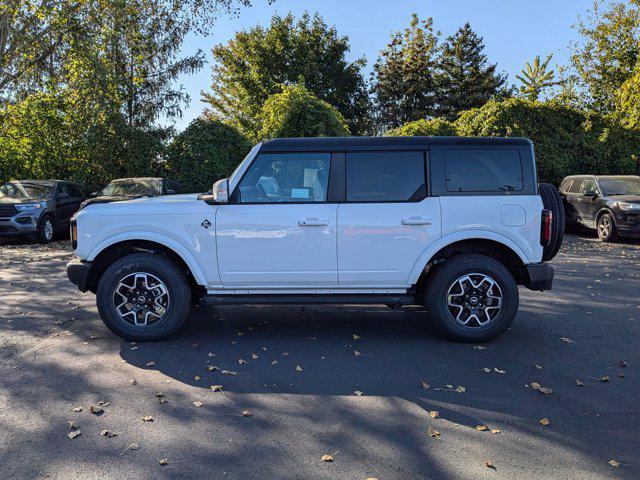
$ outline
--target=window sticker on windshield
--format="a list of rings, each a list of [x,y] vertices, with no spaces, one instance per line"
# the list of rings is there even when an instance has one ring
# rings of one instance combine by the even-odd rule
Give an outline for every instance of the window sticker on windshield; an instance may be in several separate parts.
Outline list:
[[[292,188],[291,193],[291,198],[309,199],[309,189],[305,188]]]
[[[318,173],[318,169],[306,168],[304,170],[304,181],[303,186],[306,187],[312,188],[316,186],[317,182]]]

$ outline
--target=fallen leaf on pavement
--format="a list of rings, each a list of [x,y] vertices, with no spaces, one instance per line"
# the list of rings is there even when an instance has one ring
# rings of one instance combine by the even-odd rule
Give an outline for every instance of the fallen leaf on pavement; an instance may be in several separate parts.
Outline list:
[[[539,423],[543,426],[547,426],[550,425],[550,421],[547,417],[543,417],[545,418],[540,419]]]
[[[494,367],[494,371],[497,373],[502,374],[506,373],[506,370],[502,370],[497,368],[498,367]]]
[[[93,414],[98,415],[104,412],[104,409],[101,407],[96,407],[92,405],[91,405],[89,409],[89,412]]]
[[[436,419],[440,418],[439,415],[439,411],[429,411],[431,418]]]
[[[362,396],[363,394],[363,392],[358,390],[354,391],[354,394],[357,396]]]
[[[169,464],[169,462],[168,458],[163,458],[159,460],[159,464],[164,466]]]
[[[499,429],[491,429],[491,433],[494,434],[500,434],[501,432],[501,430]]]
[[[486,431],[490,429],[485,425],[477,425],[475,428],[476,430],[481,431]]]
[[[278,364],[278,361],[277,360],[273,360],[271,363],[273,366],[274,364],[274,366]]]
[[[164,397],[164,393],[161,391],[160,391],[155,394],[155,397],[159,398],[163,398]]]
[[[461,394],[466,392],[466,388],[462,386],[457,386],[455,390],[456,392]]]
[[[139,450],[140,448],[139,444],[137,443],[132,443],[124,449],[120,454],[121,455],[122,455],[128,450]]]
[[[440,433],[440,432],[434,429],[430,426],[429,425],[427,433],[429,437],[434,438],[439,438],[441,434]]]
[[[353,341],[354,340],[358,340],[362,338],[360,336],[356,334],[352,334]]]
[[[201,377],[196,375],[194,378],[194,381],[198,381],[201,380]]]
[[[629,364],[628,363],[624,361],[620,361],[620,367],[625,368],[629,367]]]
[[[250,411],[245,409],[245,410],[242,411],[242,416],[247,417],[252,417],[253,415]]]
[[[223,389],[222,385],[213,385],[210,387],[212,391],[217,392],[222,392],[223,390]]]
[[[561,340],[563,343],[567,343],[570,344],[575,343],[575,340],[569,338],[563,337],[562,336]]]
[[[479,350],[485,350],[487,347],[479,345],[477,345],[473,347],[474,349]]]
[[[69,428],[76,429],[74,428],[78,428],[78,424],[77,421],[69,421],[68,424],[69,424]]]
[[[538,391],[542,394],[547,395],[552,393],[552,389],[546,387],[542,387],[539,383],[535,382],[531,382],[530,385],[531,388]]]
[[[333,462],[334,460],[333,456],[329,454],[326,454],[321,457],[321,461],[328,462]]]
[[[204,368],[208,371],[213,371],[217,370],[217,367],[212,365],[209,365]],[[245,361],[242,362],[246,363]]]
[[[138,384],[137,380],[133,379],[131,379],[129,383],[132,385],[136,385]]]
[[[296,372],[302,372],[303,370],[301,366],[300,365],[296,365],[296,369],[295,367]]]
[[[106,429],[102,429],[104,430],[101,430],[101,435],[106,437],[111,438],[117,436],[117,433],[111,431]]]
[[[145,364],[147,367],[151,367],[156,366],[156,363],[154,361],[150,361]]]
[[[497,469],[492,463],[490,460],[486,460],[484,465],[488,468],[495,470],[497,470]]]
[[[608,464],[615,468],[618,468],[621,464],[617,461],[612,459],[612,460],[609,461]]]
[[[77,429],[79,430],[74,430],[69,432],[68,435],[69,438],[72,439],[73,439],[81,435],[81,430]]]
[[[577,379],[576,380],[575,382],[577,386],[584,386],[584,383],[581,381]]]
[[[196,401],[192,403],[194,404],[194,406],[198,407],[198,408],[202,406],[203,404],[204,403],[200,401]]]
[[[82,412],[82,407],[80,406],[76,406],[75,408],[74,406],[72,410],[77,413],[78,412]]]
[[[153,416],[149,415],[144,415],[146,416],[141,417],[142,420],[146,422],[150,422],[154,421],[154,420]]]
[[[485,367],[481,370],[484,371],[486,373],[491,373],[491,369],[487,367]]]
[[[428,383],[424,381],[422,381],[421,384],[421,388],[426,389],[430,388],[429,387],[429,383]]]
[[[543,367],[541,365],[537,364],[534,365],[536,369],[541,370]]]
[[[360,356],[361,354],[362,353],[358,351],[354,351],[354,356]]]
[[[237,374],[237,372],[228,370],[221,370],[220,373],[225,375],[236,376]]]
[[[251,357],[253,360],[258,359],[258,355],[256,354],[252,354]]]
[[[601,382],[608,382],[609,380],[609,376],[605,376],[607,375],[603,376],[600,379]]]

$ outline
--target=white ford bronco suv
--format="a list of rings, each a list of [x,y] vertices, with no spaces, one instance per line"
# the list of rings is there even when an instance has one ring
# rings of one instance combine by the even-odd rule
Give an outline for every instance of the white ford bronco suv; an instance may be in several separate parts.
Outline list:
[[[176,331],[187,318],[193,301],[204,296],[217,304],[385,304],[389,306],[422,305],[439,332],[457,341],[487,342],[506,330],[515,318],[519,301],[517,284],[539,291],[551,289],[554,269],[544,262],[556,255],[562,241],[564,214],[559,193],[549,184],[537,184],[533,145],[528,139],[504,138],[415,137],[365,138],[281,138],[256,145],[229,178],[217,181],[207,194],[163,196],[87,206],[72,218],[71,234],[76,256],[67,266],[68,277],[80,290],[96,292],[98,311],[109,329],[125,339],[143,341],[162,340]]]

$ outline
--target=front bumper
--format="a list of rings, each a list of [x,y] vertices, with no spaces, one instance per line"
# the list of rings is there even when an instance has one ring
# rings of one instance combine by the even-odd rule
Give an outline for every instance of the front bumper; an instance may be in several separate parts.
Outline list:
[[[40,215],[31,215],[22,213],[10,218],[0,218],[0,237],[15,237],[27,235],[32,235],[37,233],[37,228]]]
[[[537,291],[551,290],[554,277],[554,268],[546,263],[541,263],[537,264],[531,264],[525,265],[527,272],[527,277],[525,285],[529,289]]]
[[[79,259],[72,259],[67,265],[67,276],[72,283],[77,286],[80,291],[85,292],[88,290],[88,284],[89,276],[92,264],[91,262],[83,261]]]

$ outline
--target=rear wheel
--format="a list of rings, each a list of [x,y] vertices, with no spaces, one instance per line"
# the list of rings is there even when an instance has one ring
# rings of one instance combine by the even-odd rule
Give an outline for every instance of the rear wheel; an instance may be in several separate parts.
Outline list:
[[[542,261],[548,261],[554,258],[561,247],[564,235],[565,225],[565,213],[562,198],[558,190],[553,185],[546,183],[541,183],[539,186],[539,193],[542,199],[544,208],[552,212],[551,238],[549,244],[544,247]]]
[[[467,254],[456,256],[437,266],[427,279],[427,286],[425,290],[425,306],[439,332],[451,339],[464,342],[483,342],[493,339],[505,331],[512,323],[518,310],[519,298],[516,282],[507,268],[502,264],[493,258],[475,254]]]
[[[607,242],[613,242],[617,241],[619,237],[616,229],[613,217],[610,213],[603,213],[599,218],[597,222],[597,230],[598,236],[602,241]]]
[[[106,270],[99,281],[96,298],[99,313],[107,327],[117,335],[128,340],[143,341],[153,341],[165,339],[175,332],[184,322],[190,310],[191,302],[191,288],[184,272],[170,260],[158,254],[142,253],[128,255],[117,261]]]

